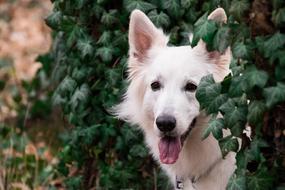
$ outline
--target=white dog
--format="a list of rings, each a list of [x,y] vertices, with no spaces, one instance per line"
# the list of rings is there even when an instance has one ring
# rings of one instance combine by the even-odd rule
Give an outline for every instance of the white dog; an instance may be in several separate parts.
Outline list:
[[[223,160],[217,140],[211,135],[202,141],[202,134],[209,120],[208,116],[200,112],[199,104],[195,97],[195,92],[201,78],[212,73],[216,81],[222,80],[229,72],[229,65],[231,57],[231,53],[229,48],[222,54],[218,52],[208,52],[204,42],[200,41],[194,49],[189,46],[171,47],[167,47],[168,37],[159,29],[157,29],[144,13],[138,10],[134,10],[131,15],[129,29],[129,46],[130,46],[128,63],[130,83],[122,103],[115,107],[115,113],[118,117],[127,121],[133,124],[139,125],[144,133],[146,142],[153,156],[167,173],[176,189],[217,190],[222,190],[226,188],[229,179],[235,169],[235,157],[234,153],[229,153]],[[219,8],[210,14],[208,18],[220,22],[226,22],[227,18],[223,8]]]

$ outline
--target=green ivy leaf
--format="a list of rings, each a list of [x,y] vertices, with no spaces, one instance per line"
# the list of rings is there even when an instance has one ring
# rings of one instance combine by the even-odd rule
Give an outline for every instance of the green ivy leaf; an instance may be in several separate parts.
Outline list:
[[[138,0],[124,0],[124,6],[126,9],[126,10],[130,12],[136,9],[138,9],[144,12],[148,12],[148,11],[156,8],[156,6],[150,3]]]
[[[251,156],[247,148],[246,149],[242,149],[237,152],[236,157],[236,161],[237,161],[236,163],[237,169],[235,173],[238,175],[245,175],[247,169],[247,165],[250,160],[251,162]]]
[[[266,100],[266,103],[267,107],[271,108],[273,106],[278,103],[285,101],[285,84],[281,83],[277,83],[277,85],[276,86],[268,87],[263,90],[263,94]]]
[[[82,176],[78,176],[74,177],[76,176],[70,176],[72,177],[68,177],[65,181],[66,184],[68,189],[74,190],[76,189],[80,189],[80,185],[82,184]]]
[[[86,5],[87,0],[76,0],[75,2],[74,0],[74,5],[76,8],[77,9],[81,9],[84,5],[85,3]]]
[[[76,81],[69,76],[66,76],[59,85],[58,88],[59,92],[73,92],[75,89],[77,85]]]
[[[279,50],[278,50],[271,55],[270,59],[270,63],[272,64],[275,62],[273,61],[278,61],[278,62],[280,65],[281,66],[285,67],[285,50],[281,50],[283,49]]]
[[[240,66],[236,66],[230,67],[230,68],[232,72],[233,77],[237,77],[238,76],[242,73],[244,69],[244,65],[238,65]]]
[[[285,21],[285,8],[283,8],[279,9],[277,12],[273,12],[273,17],[272,19],[275,24],[276,25],[281,27],[283,25],[284,27]]]
[[[247,59],[249,58],[251,53],[249,47],[243,43],[242,42],[238,42],[234,44],[232,50],[233,56],[236,58]]]
[[[118,14],[117,16],[118,11],[116,10],[111,10],[108,12],[104,12],[101,18],[101,21],[102,23],[108,25],[106,26],[110,26],[116,22],[118,18]]]
[[[60,30],[61,30],[67,33],[68,35],[73,29],[73,28],[77,26],[77,23],[75,19],[73,18],[75,17],[68,16],[64,16],[60,24]]]
[[[118,47],[116,46],[120,46],[120,48],[125,47],[123,48],[127,47],[128,39],[128,34],[119,30],[115,30],[117,31],[114,31],[115,38],[112,42],[113,46]]]
[[[208,12],[207,12],[204,14],[199,18],[198,19],[194,24],[195,27],[202,25],[206,20],[207,22],[208,16]]]
[[[104,62],[108,62],[112,60],[114,51],[114,48],[112,47],[107,47],[103,46],[105,47],[101,47],[97,49],[96,54],[96,55],[101,57],[101,58]]]
[[[284,5],[284,1],[282,0],[273,0],[272,3],[272,5],[274,9],[278,9]]]
[[[152,10],[148,15],[150,19],[157,27],[162,27],[162,26],[166,27],[170,24],[170,20],[168,16],[168,15],[161,11],[158,15],[157,10]]]
[[[92,13],[94,13],[94,14],[98,20],[99,19],[100,19],[103,14],[105,11],[103,7],[99,5],[94,3],[92,8],[91,9]]]
[[[283,66],[277,65],[275,68],[275,77],[277,81],[281,81],[285,79],[285,66]]]
[[[232,135],[236,136],[240,136],[244,128],[244,126],[246,122],[247,108],[244,106],[238,106],[233,99],[228,99],[228,101],[223,104],[220,108],[219,110],[224,114],[225,126],[231,130]]]
[[[264,47],[265,57],[269,57],[273,54],[274,54],[275,51],[282,47],[284,47],[285,43],[285,34],[279,33],[281,32],[277,32],[267,40],[264,43]]]
[[[97,44],[100,44],[105,45],[111,43],[111,39],[112,35],[110,31],[104,31],[101,35],[97,42]]]
[[[67,99],[62,97],[61,95],[55,92],[52,97],[52,103],[54,106],[57,105],[61,105],[67,102]]]
[[[246,188],[246,177],[244,176],[239,176],[235,174],[230,178],[228,185],[227,186],[227,190],[245,190]]]
[[[249,9],[250,5],[247,0],[234,0],[231,4],[231,6],[229,10],[230,13],[235,16],[236,19],[240,21],[241,20],[242,20],[243,15],[245,11]]]
[[[62,13],[59,11],[55,11],[57,12],[54,12],[48,16],[45,20],[47,25],[53,29],[57,29],[59,26],[61,22],[62,18]]]
[[[180,1],[178,0],[164,0],[163,3],[163,7],[165,10],[166,8],[169,14],[174,16],[175,17],[179,17],[181,14],[182,9],[181,11]]]
[[[228,93],[228,92],[232,79],[231,73],[229,73],[224,79],[221,83],[222,87],[222,91],[220,92],[224,93]]]
[[[245,91],[247,89],[247,85],[248,85],[244,77],[245,76],[235,76],[237,77],[233,77],[231,81],[231,84],[229,88],[229,92],[228,93],[230,97],[238,97],[242,95]]]
[[[80,38],[77,42],[77,47],[80,52],[81,52],[82,57],[85,57],[87,55],[91,55],[93,53],[93,49],[92,42],[91,38]]]
[[[248,185],[247,183],[248,189],[263,190],[273,189],[272,188],[272,187],[274,180],[274,176],[271,175],[271,171],[270,173],[265,167],[261,167],[254,175],[248,177]]]
[[[72,74],[73,75],[71,75],[73,79],[74,79],[78,82],[84,82],[89,75],[91,71],[90,72],[91,68],[85,67],[77,67],[73,69]]]
[[[236,105],[235,106],[235,101],[232,99],[228,99],[225,103],[220,106],[219,110],[219,112],[220,110],[223,115],[230,112],[235,109]]]
[[[213,40],[214,33],[217,29],[216,23],[212,20],[206,20],[204,23],[198,26],[194,29],[194,33],[199,37],[197,38],[203,39],[203,41],[207,43],[211,43],[212,38]]]
[[[103,4],[107,2],[107,0],[97,0],[96,2],[99,4]]]
[[[266,109],[266,105],[261,101],[256,100],[251,102],[250,103],[248,108],[248,112],[247,119],[248,120],[250,124],[256,124],[260,122],[262,122],[263,115]]]
[[[239,144],[237,139],[232,137],[233,136],[229,136],[225,137],[219,140],[219,145],[221,149],[223,157],[225,157],[227,154],[228,153],[232,151],[234,152],[238,152],[237,151],[239,147]]]
[[[224,26],[220,27],[214,37],[213,42],[213,46],[215,50],[217,50],[222,53],[226,50],[227,46],[228,48],[230,44],[230,28],[227,26]]]
[[[255,86],[262,88],[266,85],[268,78],[269,78],[267,73],[265,71],[259,70],[256,67],[252,66],[245,70],[245,76],[244,76],[246,81],[248,85],[247,86],[248,89],[247,90],[251,89]]]
[[[261,148],[269,147],[268,143],[264,140],[255,136],[252,140],[250,146],[250,148],[247,153],[248,153],[247,155],[250,159],[260,161],[263,157],[263,155],[261,153]]]
[[[231,126],[233,126],[239,122],[245,122],[246,120],[246,115],[247,111],[246,108],[240,107],[235,106],[231,112],[227,112],[224,116],[224,117],[227,127],[231,128]]]
[[[227,95],[225,94],[221,94],[222,87],[221,84],[215,83],[214,79],[212,75],[208,75],[208,76],[203,77],[200,82],[199,86],[196,92],[196,97],[199,102],[202,109],[205,109],[208,114],[212,113],[216,113],[221,105],[227,100]]]
[[[256,86],[260,88],[263,88],[266,84],[268,80],[269,77],[267,73],[264,71],[256,69],[256,67],[252,66],[248,68],[247,68],[242,75],[238,76],[232,78],[232,81],[229,90],[229,95],[232,97],[236,97],[241,96],[244,92],[248,92],[249,91]]]
[[[84,36],[84,32],[85,34],[84,30],[77,25],[74,25],[71,30],[68,36],[67,37],[67,45],[70,47],[79,39],[83,36]]]
[[[121,129],[123,134],[124,134],[123,139],[124,137],[125,143],[127,143],[132,142],[137,139],[138,139],[138,134],[137,132],[139,131],[135,131],[137,130],[133,128],[129,128],[129,126],[125,127],[124,127]]]
[[[240,122],[240,121],[234,124],[235,125],[230,126],[230,131],[233,136],[237,137],[241,137],[241,135],[244,129],[245,124],[243,123],[245,122]],[[229,127],[228,125],[227,127]]]
[[[78,105],[81,104],[82,104],[86,103],[89,98],[91,93],[90,92],[89,86],[86,84],[82,84],[79,88],[78,87],[74,93],[71,98],[70,103],[72,107],[72,110],[76,110]]]
[[[281,186],[279,186],[275,189],[278,190],[285,190],[285,186],[283,185]]]
[[[78,136],[79,135],[83,137],[81,138],[83,143],[86,145],[91,145],[95,138],[97,133],[98,133],[98,127],[99,129],[100,125],[93,125],[95,126],[91,126],[83,129],[78,132]]]
[[[197,27],[198,27],[203,24],[203,23],[207,21],[207,18],[208,14],[206,13],[202,16],[195,22],[194,27],[193,40],[192,38],[191,46],[194,47],[197,45],[200,39],[200,37],[198,33],[196,31],[195,33],[195,28],[197,31]]]
[[[210,134],[211,132],[212,134],[217,140],[222,138],[223,136],[222,130],[224,127],[224,120],[221,118],[211,118],[211,119],[208,124],[208,126],[203,133],[203,134],[202,138],[204,139],[208,137]]]
[[[146,156],[147,156],[148,153],[145,147],[146,146],[144,146],[140,144],[136,145],[134,145],[130,150],[130,154],[134,156],[142,157],[142,158]]]
[[[190,6],[191,8],[192,2],[193,4],[192,0],[181,0],[181,6],[185,9],[189,8]]]
[[[225,94],[219,94],[215,97],[210,98],[211,100],[205,110],[208,112],[206,113],[216,113],[221,105],[226,101],[227,101],[228,97],[226,94]],[[219,86],[221,86],[220,83]],[[220,92],[221,93],[221,89]]]

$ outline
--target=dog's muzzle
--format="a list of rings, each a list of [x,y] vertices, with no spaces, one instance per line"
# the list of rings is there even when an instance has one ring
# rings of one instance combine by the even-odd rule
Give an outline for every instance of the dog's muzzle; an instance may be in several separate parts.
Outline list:
[[[196,122],[196,119],[193,120],[184,134],[180,135],[175,134],[171,134],[174,130],[176,124],[176,120],[172,117],[168,116],[163,116],[165,117],[158,117],[156,121],[156,124],[160,131],[163,133],[159,140],[158,144],[159,154],[160,161],[164,164],[173,164],[178,160],[181,149],[182,151],[183,144],[189,134],[194,126]]]
[[[191,131],[194,127],[196,123],[196,120],[198,119],[194,118],[189,126],[187,130],[181,137],[181,143],[183,144],[186,139],[190,133]]]

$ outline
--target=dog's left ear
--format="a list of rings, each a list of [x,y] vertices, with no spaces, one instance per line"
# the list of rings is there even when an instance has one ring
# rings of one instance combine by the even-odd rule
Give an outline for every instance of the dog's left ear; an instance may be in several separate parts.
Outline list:
[[[160,46],[158,47],[166,46],[168,39],[163,33],[163,31],[155,27],[155,26],[151,21],[142,11],[138,10],[134,10],[131,14],[129,28],[129,34],[130,58],[134,58],[136,62],[143,62],[143,61],[147,56],[148,51],[152,48],[155,47]]]
[[[228,70],[231,58],[231,51],[229,47],[222,53],[215,51],[209,52],[206,47],[206,43],[202,40],[200,40],[197,45],[194,49],[198,54],[204,55],[206,54],[211,62],[217,65],[220,70],[223,71]],[[223,8],[217,8],[208,16],[208,20],[212,20],[216,21],[220,23],[226,23],[227,21],[227,17],[225,12]]]

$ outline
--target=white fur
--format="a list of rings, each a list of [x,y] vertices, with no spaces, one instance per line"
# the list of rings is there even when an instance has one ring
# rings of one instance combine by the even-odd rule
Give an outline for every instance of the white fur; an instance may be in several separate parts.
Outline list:
[[[212,135],[204,140],[201,139],[203,131],[207,125],[209,118],[204,114],[200,110],[199,104],[195,97],[195,92],[185,92],[184,87],[188,81],[198,85],[202,77],[212,73],[218,82],[229,72],[229,65],[231,56],[229,47],[223,55],[217,52],[207,52],[204,42],[200,41],[194,49],[189,46],[171,47],[166,46],[168,39],[161,30],[157,29],[142,11],[134,10],[131,15],[129,34],[129,79],[130,83],[122,103],[115,107],[115,112],[118,117],[127,121],[133,124],[139,125],[144,133],[146,142],[154,158],[159,162],[175,185],[175,177],[178,176],[184,179],[184,189],[210,190],[220,190],[225,189],[229,178],[235,169],[235,157],[234,153],[228,154],[226,158],[222,159],[221,152],[217,142]],[[197,122],[185,141],[177,161],[173,164],[168,165],[160,163],[158,145],[160,133],[155,123],[155,119],[162,114],[168,114],[174,116],[176,119],[175,133],[179,136],[186,132],[193,119],[197,117]],[[223,9],[218,8],[207,18],[222,22],[226,22],[226,16]],[[158,80],[162,86],[161,90],[153,91],[151,88],[151,83]],[[197,179],[193,185],[190,179]]]

